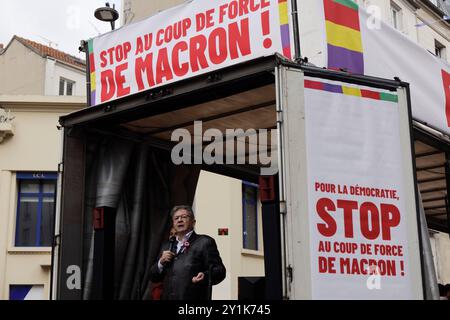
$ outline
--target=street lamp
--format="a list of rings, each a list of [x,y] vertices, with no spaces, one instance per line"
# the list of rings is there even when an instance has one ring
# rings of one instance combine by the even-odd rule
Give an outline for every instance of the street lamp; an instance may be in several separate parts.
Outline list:
[[[117,10],[115,10],[115,3],[111,9],[110,4],[106,2],[105,7],[103,7],[96,9],[94,15],[98,20],[106,22],[110,22],[112,30],[116,29],[115,28],[115,21],[119,18],[119,14]]]

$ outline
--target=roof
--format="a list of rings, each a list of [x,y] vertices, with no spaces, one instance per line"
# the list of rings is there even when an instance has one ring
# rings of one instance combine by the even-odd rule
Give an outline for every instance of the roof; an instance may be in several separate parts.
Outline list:
[[[85,61],[74,56],[68,54],[64,52],[50,47],[18,36],[15,34],[10,43],[15,39],[30,49],[44,58],[50,57],[57,60],[76,67],[81,69],[85,69],[86,65]],[[9,46],[0,53],[5,52]]]

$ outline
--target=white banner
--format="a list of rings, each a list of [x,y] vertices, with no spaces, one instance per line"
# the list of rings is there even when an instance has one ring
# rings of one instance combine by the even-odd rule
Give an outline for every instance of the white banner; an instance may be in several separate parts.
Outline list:
[[[291,52],[291,39],[289,27],[288,2],[284,0],[250,0],[246,1],[230,0],[195,0],[162,12],[142,21],[101,36],[90,41],[89,46],[91,82],[91,105],[99,104],[149,89],[246,61],[278,52],[290,58]]]
[[[420,270],[417,223],[417,213],[411,208],[415,208],[415,198],[412,180],[412,166],[405,165],[405,160],[413,163],[410,156],[401,153],[410,149],[410,145],[405,146],[404,136],[409,136],[408,126],[402,127],[406,132],[401,132],[401,122],[405,123],[406,109],[401,115],[398,92],[386,92],[378,89],[361,87],[319,79],[307,78],[305,82],[305,111],[309,220],[310,230],[311,292],[313,299],[409,299],[421,297],[421,282],[416,280]],[[405,168],[411,168],[409,174],[405,173]]]
[[[390,79],[398,77],[403,81],[410,83],[413,117],[445,133],[450,135],[450,67],[447,62],[433,55],[400,32],[379,20],[380,10],[373,6],[367,12],[351,0],[305,0],[299,1],[300,23],[300,40],[303,56],[309,57],[311,62],[320,67],[327,67],[333,69],[345,69],[352,74],[362,74]]]

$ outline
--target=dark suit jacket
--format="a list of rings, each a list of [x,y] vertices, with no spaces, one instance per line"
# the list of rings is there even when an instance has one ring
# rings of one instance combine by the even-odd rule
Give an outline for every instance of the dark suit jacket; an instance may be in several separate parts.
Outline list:
[[[151,269],[151,277],[152,282],[163,282],[163,289],[162,300],[205,300],[209,298],[208,294],[209,288],[208,284],[210,279],[212,285],[218,284],[225,278],[226,270],[221,259],[214,239],[205,235],[199,235],[193,232],[188,241],[190,245],[186,248],[184,252],[178,254],[170,264],[164,267],[163,271],[160,275],[158,268],[158,262],[162,254],[162,251],[169,250],[170,246],[169,242],[164,244],[156,262]],[[193,284],[191,279],[200,272],[205,273],[205,278],[200,283]]]

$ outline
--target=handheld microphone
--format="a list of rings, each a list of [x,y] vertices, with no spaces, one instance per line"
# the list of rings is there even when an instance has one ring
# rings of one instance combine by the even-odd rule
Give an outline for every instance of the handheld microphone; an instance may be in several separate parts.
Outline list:
[[[176,238],[177,237],[173,236],[169,239],[169,250],[175,254],[177,253],[177,243]]]

